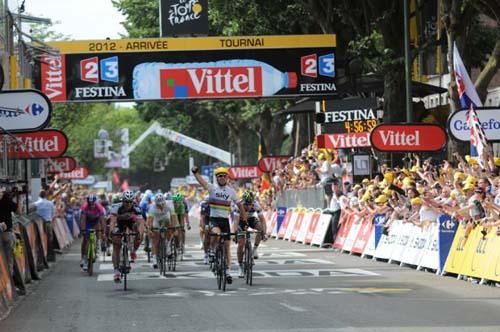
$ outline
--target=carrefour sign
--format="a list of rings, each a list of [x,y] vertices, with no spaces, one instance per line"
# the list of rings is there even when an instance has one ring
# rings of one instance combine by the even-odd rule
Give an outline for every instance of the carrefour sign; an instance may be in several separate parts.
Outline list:
[[[500,142],[500,108],[476,108],[479,120],[489,142]],[[470,142],[470,128],[467,119],[468,108],[454,112],[448,119],[448,130],[450,135],[456,140],[466,142]]]

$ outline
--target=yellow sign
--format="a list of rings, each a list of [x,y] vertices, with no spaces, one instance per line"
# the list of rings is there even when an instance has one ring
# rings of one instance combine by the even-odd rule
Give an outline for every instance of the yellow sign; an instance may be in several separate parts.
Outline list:
[[[242,49],[265,49],[288,48],[297,48],[336,47],[336,35],[330,34],[328,35],[294,35],[272,36],[250,36],[228,37],[183,38],[132,39],[114,40],[59,41],[47,43],[51,46],[58,49],[63,54],[98,53],[119,53],[142,52],[176,51],[195,50],[219,50]]]
[[[448,255],[444,269],[445,272],[456,274],[460,274],[462,265],[466,254],[465,246],[471,244],[466,240],[464,236],[465,230],[465,225],[460,224],[455,235],[453,242]]]

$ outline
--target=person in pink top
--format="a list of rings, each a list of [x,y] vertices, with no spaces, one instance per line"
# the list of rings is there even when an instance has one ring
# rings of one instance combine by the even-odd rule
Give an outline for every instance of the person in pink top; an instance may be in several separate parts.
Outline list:
[[[97,202],[97,197],[91,194],[87,198],[87,202],[83,205],[81,209],[80,224],[80,228],[83,233],[83,238],[81,248],[81,260],[80,267],[86,272],[88,264],[87,253],[87,247],[89,235],[91,229],[95,229],[96,231],[97,238],[100,238],[100,233],[103,228],[104,223],[105,211],[101,204]]]

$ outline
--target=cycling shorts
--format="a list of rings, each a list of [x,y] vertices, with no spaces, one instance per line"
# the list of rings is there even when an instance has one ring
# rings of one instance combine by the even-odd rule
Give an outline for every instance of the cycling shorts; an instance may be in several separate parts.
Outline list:
[[[215,228],[216,227],[220,229],[222,233],[230,233],[230,226],[229,219],[225,218],[215,217],[210,217],[210,224],[211,228]],[[225,239],[228,240],[231,238],[228,236],[224,236]]]

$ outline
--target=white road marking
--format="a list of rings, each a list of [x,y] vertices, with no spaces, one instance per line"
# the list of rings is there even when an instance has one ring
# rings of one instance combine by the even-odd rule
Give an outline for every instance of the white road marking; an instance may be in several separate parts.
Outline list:
[[[378,274],[370,271],[359,269],[327,269],[323,270],[303,269],[299,269],[295,270],[262,270],[254,271],[254,278],[294,278],[317,277],[355,277],[378,276]],[[155,280],[176,279],[185,280],[214,279],[214,274],[210,271],[176,272],[169,272],[164,276],[160,276],[159,272],[130,272],[127,277],[130,280]],[[96,281],[113,281],[113,274],[99,274]]]
[[[280,303],[280,305],[284,306],[286,308],[296,312],[306,312],[307,310],[303,308],[292,306],[285,303]]]
[[[322,259],[310,259],[302,258],[296,259],[292,258],[292,259],[265,260],[256,260],[256,266],[267,265],[311,265],[315,264],[322,265],[334,265],[334,263],[330,261]],[[178,261],[177,264],[178,268],[182,270],[183,267],[204,267],[208,266],[201,261]],[[137,262],[137,263],[132,264],[132,268],[152,268],[152,263]],[[102,263],[98,266],[100,271],[113,270],[113,266],[112,263]]]

